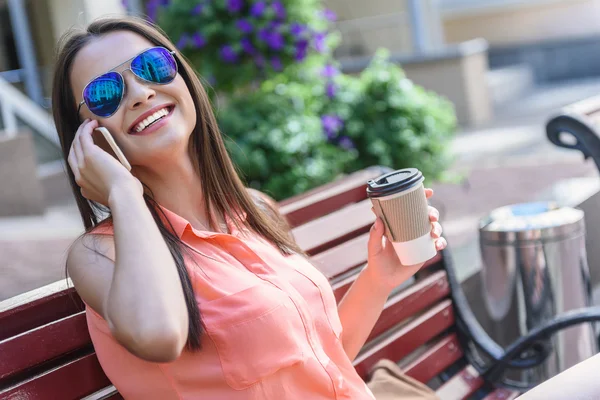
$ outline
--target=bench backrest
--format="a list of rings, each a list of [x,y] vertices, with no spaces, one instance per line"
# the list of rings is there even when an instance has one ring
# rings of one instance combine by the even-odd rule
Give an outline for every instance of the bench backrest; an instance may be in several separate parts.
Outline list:
[[[600,137],[598,133],[600,126],[600,96],[594,96],[564,107],[559,113],[554,116],[547,122],[546,127],[547,136],[551,143],[557,146],[580,151],[584,154],[585,158],[591,157],[600,171]]]
[[[0,303],[0,398],[22,398],[48,399],[52,398],[77,399],[90,395],[89,399],[121,398],[110,386],[94,354],[88,333],[81,303],[72,289],[67,289],[64,283],[58,282],[49,286]],[[466,399],[484,384],[474,370],[465,363],[459,341],[454,330],[455,320],[446,274],[441,267],[443,260],[440,253],[411,281],[394,292],[390,297],[366,344],[353,363],[358,372],[365,380],[371,367],[381,358],[387,358],[401,363],[406,373],[422,382],[428,382],[443,373],[455,373],[438,389],[442,399]],[[367,243],[370,227],[374,221],[370,203],[366,196],[366,180],[380,176],[384,169],[376,167],[355,173],[341,180],[280,203],[280,210],[289,219],[294,236],[302,248],[310,254],[314,263],[330,280],[336,297],[339,301],[357,276],[367,259]],[[487,398],[507,399],[514,398],[511,393],[499,391]]]

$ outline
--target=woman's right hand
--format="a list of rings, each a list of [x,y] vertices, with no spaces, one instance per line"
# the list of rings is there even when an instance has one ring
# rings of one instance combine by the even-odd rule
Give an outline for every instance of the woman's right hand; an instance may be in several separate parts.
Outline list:
[[[98,121],[86,119],[77,130],[68,157],[69,166],[73,172],[76,183],[80,186],[82,195],[87,199],[108,206],[111,191],[118,187],[129,187],[143,195],[143,187],[140,181],[136,178],[116,159],[93,142],[92,133],[99,126]]]

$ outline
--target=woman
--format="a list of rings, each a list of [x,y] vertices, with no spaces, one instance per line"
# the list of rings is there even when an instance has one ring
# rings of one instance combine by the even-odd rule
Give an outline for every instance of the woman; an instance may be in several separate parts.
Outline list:
[[[53,91],[54,118],[86,233],[71,246],[66,267],[86,307],[88,326],[100,362],[108,377],[126,399],[342,399],[373,399],[350,363],[366,340],[392,288],[409,278],[422,266],[402,267],[390,246],[384,246],[382,221],[375,222],[370,234],[368,263],[338,309],[327,279],[312,266],[279,221],[257,206],[237,175],[225,147],[206,94],[189,64],[158,29],[137,18],[96,20],[86,31],[71,33],[62,42],[57,61]],[[107,127],[132,166],[131,172],[93,142],[92,133],[97,126]],[[445,248],[435,210],[431,209],[432,233],[437,239],[437,249]]]

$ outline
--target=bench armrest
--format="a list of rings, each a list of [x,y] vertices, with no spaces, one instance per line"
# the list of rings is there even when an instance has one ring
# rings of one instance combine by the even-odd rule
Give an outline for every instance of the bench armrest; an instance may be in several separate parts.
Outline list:
[[[457,279],[451,258],[446,248],[443,252],[444,267],[446,271],[454,305],[458,331],[465,355],[485,381],[494,384],[504,386],[521,391],[526,391],[532,388],[532,385],[520,385],[515,382],[507,383],[501,381],[504,370],[508,368],[528,369],[537,366],[543,362],[551,352],[550,348],[544,343],[550,336],[561,330],[580,323],[600,321],[600,307],[592,307],[571,311],[561,314],[537,327],[504,349],[493,340],[481,326],[474,315]],[[484,353],[490,360],[488,365],[482,365],[478,352],[474,351],[474,346]]]
[[[569,113],[564,113],[551,118],[546,126],[546,131],[548,139],[554,144],[559,147],[581,151],[586,159],[591,156],[600,172],[600,138],[596,132],[589,119],[577,114]],[[576,139],[576,143],[568,143],[563,140],[562,133],[567,133],[572,135]]]

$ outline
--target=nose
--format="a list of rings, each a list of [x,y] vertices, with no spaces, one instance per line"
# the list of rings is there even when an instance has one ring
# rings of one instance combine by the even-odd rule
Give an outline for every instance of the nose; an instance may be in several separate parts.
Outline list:
[[[130,109],[136,109],[143,105],[156,96],[156,92],[151,88],[149,84],[138,79],[129,71],[124,74],[123,73],[125,82],[127,94],[127,104]]]

